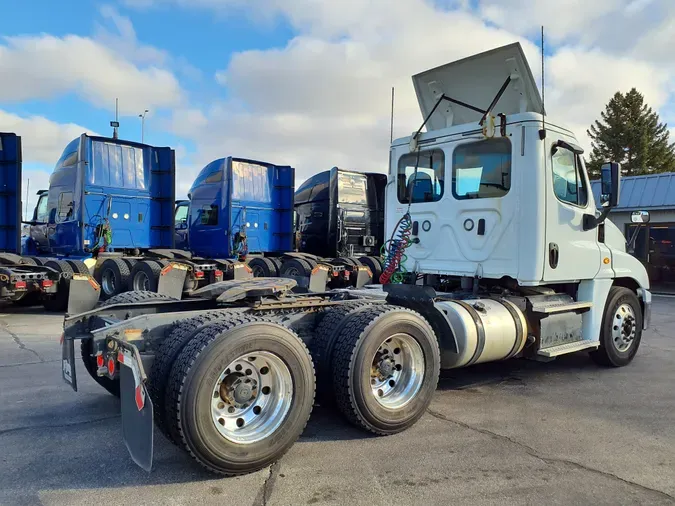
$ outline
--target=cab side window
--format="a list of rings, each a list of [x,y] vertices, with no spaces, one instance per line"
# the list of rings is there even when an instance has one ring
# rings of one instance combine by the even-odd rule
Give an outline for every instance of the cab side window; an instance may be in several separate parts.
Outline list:
[[[201,207],[200,214],[200,221],[201,225],[212,226],[218,225],[218,206],[214,205],[206,205]]]
[[[582,163],[580,157],[572,151],[563,147],[558,146],[553,148],[552,153],[553,188],[556,196],[560,201],[580,207],[586,207],[588,202],[588,193],[583,173]]]
[[[59,222],[68,221],[72,219],[73,213],[74,202],[73,201],[73,192],[64,192],[59,195],[58,209],[57,213]]]

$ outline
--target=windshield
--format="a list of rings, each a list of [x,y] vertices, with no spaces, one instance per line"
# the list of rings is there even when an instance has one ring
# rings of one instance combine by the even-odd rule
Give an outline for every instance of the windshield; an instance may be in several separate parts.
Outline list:
[[[187,205],[180,205],[176,207],[175,216],[175,223],[178,224],[187,221],[188,207]]]
[[[357,204],[367,205],[367,180],[366,176],[358,174],[352,174],[338,173],[338,201],[342,203]]]

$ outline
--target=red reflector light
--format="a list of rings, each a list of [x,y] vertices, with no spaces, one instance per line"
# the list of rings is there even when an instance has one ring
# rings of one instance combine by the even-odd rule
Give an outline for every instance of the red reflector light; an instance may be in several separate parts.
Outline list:
[[[16,281],[15,286],[16,289],[24,289],[28,286],[27,285],[26,281]]]
[[[45,288],[52,287],[53,285],[53,281],[51,280],[43,280],[42,282],[42,286]]]
[[[350,275],[350,272],[349,271],[345,271],[344,273],[344,277],[345,279],[349,279]]]
[[[200,279],[204,277],[204,272],[202,271],[195,271],[195,277]]]
[[[335,269],[332,273],[333,277],[338,277],[339,274],[337,270],[336,272]]]
[[[96,358],[97,362],[97,366],[100,368],[101,367],[103,367],[104,363],[104,359],[102,355],[100,353]]]
[[[216,270],[214,271],[215,277],[222,277],[223,275],[223,271],[219,270]]]
[[[115,363],[113,359],[111,357],[108,361],[108,371],[109,375],[113,375],[115,371]]]

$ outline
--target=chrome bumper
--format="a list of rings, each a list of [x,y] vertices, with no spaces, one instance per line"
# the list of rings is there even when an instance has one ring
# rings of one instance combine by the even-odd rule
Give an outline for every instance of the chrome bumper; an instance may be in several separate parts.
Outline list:
[[[649,290],[640,288],[638,291],[638,295],[641,300],[643,304],[643,329],[648,329],[651,319],[652,305],[652,295]]]

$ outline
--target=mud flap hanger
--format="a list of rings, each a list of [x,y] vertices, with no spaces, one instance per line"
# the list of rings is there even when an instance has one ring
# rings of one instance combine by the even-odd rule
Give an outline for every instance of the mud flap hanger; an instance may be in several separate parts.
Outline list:
[[[436,110],[443,101],[447,101],[469,109],[482,114],[481,121],[480,119],[479,124],[482,128],[486,119],[492,111],[507,89],[512,80],[518,79],[518,74],[508,76],[502,86],[493,99],[488,108],[484,110],[472,105],[452,98],[442,93],[431,110],[424,120],[422,124],[412,137],[410,143],[410,151],[412,152],[417,150],[418,144],[418,140],[420,133]],[[502,123],[505,123],[505,115],[500,115],[502,118]],[[504,125],[502,125],[502,130],[503,132]]]

